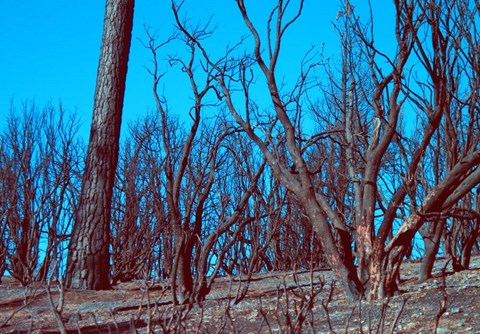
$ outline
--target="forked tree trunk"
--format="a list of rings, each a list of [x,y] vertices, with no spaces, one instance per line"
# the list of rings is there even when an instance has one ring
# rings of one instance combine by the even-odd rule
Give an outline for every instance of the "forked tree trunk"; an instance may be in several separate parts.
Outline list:
[[[424,256],[421,263],[418,280],[422,282],[431,278],[432,276],[432,271],[435,261],[435,259],[439,249],[441,237],[443,233],[445,226],[445,220],[443,219],[436,222],[430,222],[429,225],[425,225],[418,230],[422,236],[424,243]]]
[[[191,267],[192,263],[191,264],[192,259],[191,248],[185,235],[182,237],[183,232],[178,225],[176,229],[176,234],[178,242],[175,247],[175,256],[171,276],[171,282],[174,305],[190,303],[190,298],[193,291],[193,275]]]
[[[350,301],[355,302],[362,298],[363,294],[363,287],[358,277],[355,266],[350,256],[342,256],[338,250],[333,237],[332,232],[327,224],[325,224],[319,220],[323,215],[315,199],[309,198],[307,195],[303,200],[307,214],[310,219],[315,230],[319,238],[330,266],[343,285],[346,294]],[[346,247],[345,240],[342,240],[343,246]]]
[[[465,244],[462,250],[461,259],[461,264],[464,269],[468,269],[469,267],[473,249],[475,244],[477,244],[477,239],[479,234],[480,222],[480,218],[477,217],[473,225],[473,228],[471,232],[467,237],[465,241]]]
[[[85,171],[83,178],[78,210],[69,246],[66,276],[66,286],[70,288],[80,288],[97,290],[110,288],[109,272],[110,268],[110,256],[109,252],[110,236],[110,217],[112,194],[115,174],[118,158],[120,127],[124,96],[127,67],[133,21],[134,0],[107,0],[104,22],[101,51],[97,75],[97,81],[94,102],[94,108]]]
[[[379,247],[376,244],[372,253],[371,260],[369,264],[370,270],[370,281],[365,292],[366,299],[370,301],[393,296],[398,290],[398,283],[400,276],[400,272],[399,272],[403,257],[406,250],[405,246],[401,245],[390,251],[388,254],[384,252],[383,247]]]
[[[184,251],[181,251],[178,261],[177,278],[177,287],[176,291],[179,304],[183,304],[189,301],[193,290],[193,274],[191,268],[191,254]]]

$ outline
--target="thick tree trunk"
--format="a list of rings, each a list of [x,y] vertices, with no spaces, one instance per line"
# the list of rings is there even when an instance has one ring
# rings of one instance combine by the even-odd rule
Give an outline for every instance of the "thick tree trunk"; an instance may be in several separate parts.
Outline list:
[[[160,260],[161,268],[161,277],[164,279],[168,278],[171,276],[174,257],[172,235],[171,229],[167,229],[169,230],[164,231],[162,238],[163,252],[163,257],[161,256]]]
[[[459,221],[455,224],[464,224],[464,226],[459,226],[455,228],[457,230],[452,238],[451,243],[448,248],[449,253],[451,257],[453,270],[457,272],[465,270],[469,268],[472,252],[474,246],[477,242],[479,227],[479,218],[476,218],[470,227],[468,222],[463,222]],[[458,237],[457,234],[462,235],[462,237]],[[464,232],[463,229],[467,229]]]
[[[104,22],[101,52],[97,75],[97,82],[94,100],[94,110],[84,176],[82,182],[82,187],[75,224],[72,231],[67,262],[66,286],[70,288],[99,289],[110,289],[109,271],[110,267],[109,245],[110,241],[110,215],[113,184],[118,158],[119,140],[125,85],[133,19],[134,0],[107,0]]]
[[[178,259],[177,278],[177,301],[181,304],[188,302],[193,290],[193,276],[191,268],[191,254],[182,250]]]
[[[477,243],[477,239],[479,234],[480,222],[480,218],[477,217],[474,222],[472,231],[471,232],[466,239],[465,244],[462,250],[461,259],[461,264],[464,269],[468,269],[470,265],[470,263],[472,252],[473,249],[475,244]]]
[[[189,303],[191,295],[193,291],[193,276],[191,268],[191,262],[192,258],[191,249],[189,246],[189,241],[185,240],[186,236],[181,237],[182,231],[178,226],[176,233],[178,242],[175,247],[175,257],[172,270],[171,279],[171,283],[174,303],[175,305]]]
[[[400,278],[400,272],[399,272],[403,257],[406,251],[406,246],[401,245],[392,250],[388,253],[385,253],[383,247],[375,244],[370,263],[370,282],[368,286],[368,291],[366,291],[366,297],[369,301],[393,296],[398,290],[398,282]]]
[[[316,232],[320,240],[323,249],[326,255],[328,263],[341,282],[349,300],[353,302],[362,298],[363,294],[363,287],[356,272],[356,268],[353,262],[353,257],[348,255],[348,251],[346,256],[342,256],[336,246],[330,226],[326,222],[322,220],[323,215],[315,200],[316,199],[306,198],[304,200],[306,210]],[[342,240],[343,247],[347,247],[345,240]],[[346,236],[345,232],[340,236],[344,237]]]
[[[422,236],[424,243],[424,254],[419,271],[419,275],[418,280],[422,282],[432,277],[432,271],[435,260],[440,244],[441,237],[443,233],[445,226],[445,219],[434,223],[432,221],[429,225],[425,225],[418,230]]]

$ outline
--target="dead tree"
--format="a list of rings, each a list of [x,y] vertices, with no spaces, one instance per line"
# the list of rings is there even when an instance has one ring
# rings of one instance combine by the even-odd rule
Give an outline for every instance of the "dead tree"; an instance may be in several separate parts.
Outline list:
[[[149,116],[139,120],[131,126],[129,138],[123,143],[120,154],[112,205],[111,241],[112,257],[112,280],[114,284],[119,281],[130,281],[134,279],[146,279],[155,278],[155,272],[160,269],[154,259],[156,253],[162,249],[158,244],[164,234],[165,225],[162,205],[155,200],[159,190],[156,186],[156,178],[161,176],[162,155],[156,153],[157,137],[159,135],[158,118]]]
[[[461,101],[462,109],[470,127],[469,133],[476,133],[477,89],[470,89],[468,94],[458,94],[451,79],[458,69],[457,62],[462,59],[472,81],[471,87],[477,87],[473,66],[478,63],[478,52],[462,53],[461,44],[475,34],[465,28],[471,25],[457,21],[461,16],[471,21],[478,9],[472,6],[463,8],[464,4],[430,3],[426,6],[422,1],[408,0],[395,2],[395,18],[394,37],[398,48],[391,55],[377,48],[371,23],[362,24],[350,2],[346,2],[345,26],[363,58],[370,82],[365,88],[365,77],[347,64],[343,91],[345,98],[340,106],[344,119],[336,128],[323,129],[314,135],[307,135],[300,126],[305,111],[302,101],[307,100],[312,85],[308,78],[314,63],[303,63],[297,83],[289,90],[279,83],[277,69],[285,33],[301,16],[303,0],[289,19],[286,14],[290,2],[278,1],[267,19],[267,36],[263,38],[249,14],[245,1],[238,0],[237,6],[254,41],[253,52],[240,56],[233,56],[239,47],[227,49],[222,62],[212,60],[201,39],[178,19],[178,6],[173,5],[177,23],[184,37],[199,48],[221,93],[221,97],[234,119],[261,151],[276,178],[293,194],[297,197],[316,232],[328,260],[351,299],[365,297],[373,299],[391,295],[396,291],[400,264],[409,251],[415,234],[424,223],[426,215],[448,210],[480,181],[480,152],[475,138],[461,143],[461,153],[445,175],[420,202],[413,205],[409,196],[422,159],[443,118],[449,119],[451,102]],[[347,147],[345,159],[351,202],[351,223],[338,211],[328,186],[312,177],[316,172],[306,158],[313,144],[325,138],[335,140],[331,134],[333,130],[341,131],[343,144]],[[402,179],[390,171],[391,180],[382,180],[383,172],[393,168],[389,165],[395,155],[401,156],[405,150],[402,116],[408,102],[423,119],[418,145],[397,168],[401,169]],[[253,86],[260,76],[270,100],[269,112],[259,113],[253,101]],[[413,81],[409,75],[420,69],[426,72],[427,78],[425,82]],[[370,110],[363,115],[358,107],[360,91]],[[397,233],[393,234],[393,225],[400,225]]]
[[[118,158],[120,129],[128,61],[133,21],[134,0],[107,0],[105,12],[101,51],[97,75],[97,82],[94,100],[94,108],[85,168],[77,213],[75,222],[70,240],[66,274],[66,284],[67,288],[104,289],[109,289],[111,285],[110,278],[110,222],[112,193]]]
[[[52,262],[58,263],[58,267],[63,267],[65,258],[65,237],[70,229],[73,217],[81,164],[83,159],[81,147],[74,139],[78,126],[75,116],[68,117],[60,104],[58,108],[49,105],[41,109],[34,104],[24,103],[22,111],[16,111],[13,106],[7,121],[7,127],[0,137],[2,142],[0,156],[0,182],[3,195],[0,213],[0,233],[1,237],[0,256],[4,256],[3,269],[8,269],[11,275],[26,286],[36,280],[45,280],[51,273]]]

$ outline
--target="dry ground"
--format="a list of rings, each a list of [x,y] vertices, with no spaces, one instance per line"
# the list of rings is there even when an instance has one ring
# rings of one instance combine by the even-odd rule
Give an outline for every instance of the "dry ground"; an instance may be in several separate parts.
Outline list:
[[[434,272],[436,277],[424,283],[418,283],[415,278],[419,263],[405,263],[402,269],[402,293],[386,301],[380,301],[373,303],[363,302],[353,305],[348,303],[340,288],[336,285],[331,271],[272,273],[255,275],[243,300],[235,305],[235,296],[246,284],[238,278],[222,278],[217,280],[213,289],[202,307],[196,306],[190,309],[172,306],[170,292],[165,282],[144,283],[138,282],[120,284],[110,291],[65,291],[61,321],[70,333],[147,333],[149,327],[151,332],[214,333],[331,333],[378,333],[417,333],[432,333],[436,316],[440,315],[441,303],[446,298],[446,311],[441,315],[437,333],[480,333],[480,256],[472,259],[471,270],[453,274],[447,266],[447,276],[441,277],[441,270],[445,265],[445,260],[437,261]],[[0,288],[0,333],[58,333],[60,327],[48,300],[45,285],[39,285],[26,288],[5,277]],[[51,293],[54,304],[59,303],[59,292],[52,283]]]

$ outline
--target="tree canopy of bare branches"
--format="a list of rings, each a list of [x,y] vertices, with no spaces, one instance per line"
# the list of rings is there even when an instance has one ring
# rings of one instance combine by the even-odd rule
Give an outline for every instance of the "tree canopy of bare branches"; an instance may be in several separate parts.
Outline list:
[[[391,5],[395,16],[388,49],[378,39],[374,3],[355,4],[347,0],[341,2],[341,11],[332,26],[338,36],[339,50],[337,59],[325,59],[321,49],[307,46],[298,68],[282,66],[282,61],[289,57],[288,33],[301,22],[307,1],[275,0],[263,18],[252,14],[253,1],[236,0],[234,5],[247,35],[231,36],[230,44],[210,50],[217,35],[211,19],[195,25],[186,13],[184,1],[171,1],[174,32],[163,40],[147,26],[141,42],[152,61],[145,66],[151,77],[154,110],[131,124],[125,139],[120,142],[119,132],[134,1],[108,1],[102,55],[100,60],[93,124],[80,195],[78,189],[80,154],[66,130],[75,128],[73,120],[58,127],[25,112],[23,124],[14,118],[0,141],[1,190],[9,195],[0,199],[0,277],[6,269],[26,285],[36,278],[48,277],[53,259],[62,260],[64,242],[70,241],[66,270],[67,287],[101,289],[121,281],[140,279],[169,279],[174,304],[202,303],[218,275],[251,275],[258,271],[305,269],[326,265],[333,270],[350,300],[386,298],[397,292],[400,266],[407,257],[424,255],[418,279],[429,279],[437,253],[449,253],[455,270],[467,269],[471,253],[478,250],[480,161],[480,74],[479,3],[456,1],[395,0]],[[169,94],[169,74],[181,77],[187,85]],[[123,21],[121,32],[109,29],[109,19]],[[234,302],[239,302],[247,293],[248,285],[240,287]],[[121,45],[109,50],[110,37],[119,37]],[[123,3],[121,13],[110,12],[114,3]],[[175,110],[173,99],[183,99],[182,110]],[[422,241],[423,254],[412,248]],[[44,136],[36,123],[47,125]],[[40,249],[41,240],[47,240],[45,250]]]

